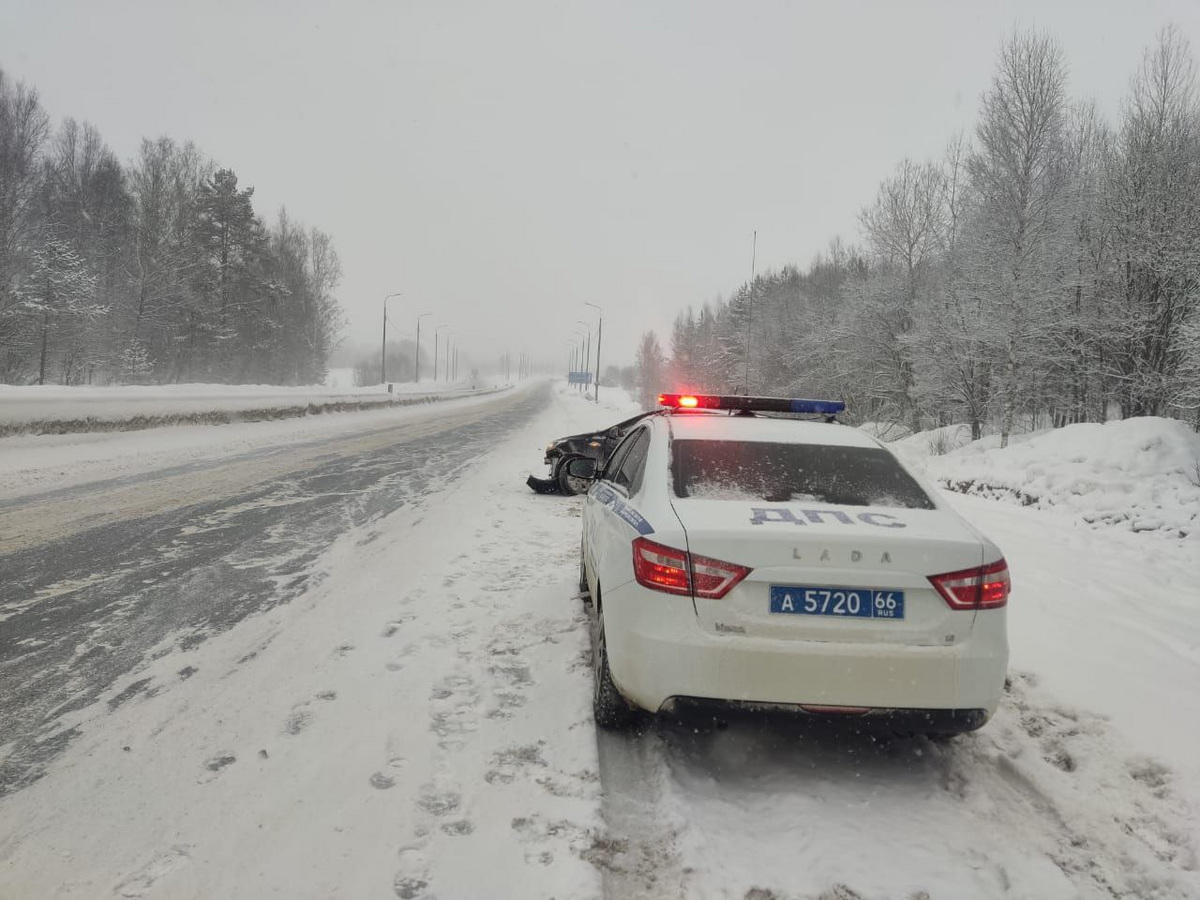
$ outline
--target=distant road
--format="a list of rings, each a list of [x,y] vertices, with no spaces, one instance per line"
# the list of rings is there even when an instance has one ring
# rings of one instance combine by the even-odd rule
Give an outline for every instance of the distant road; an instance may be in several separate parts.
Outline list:
[[[88,705],[169,636],[182,647],[233,626],[248,615],[295,598],[312,578],[311,564],[346,528],[368,522],[405,505],[424,505],[509,432],[527,422],[549,399],[544,386],[382,427],[373,418],[363,429],[150,472],[0,501],[0,744],[8,754],[0,763],[0,796],[30,782],[72,735],[56,729],[55,722],[65,712]]]

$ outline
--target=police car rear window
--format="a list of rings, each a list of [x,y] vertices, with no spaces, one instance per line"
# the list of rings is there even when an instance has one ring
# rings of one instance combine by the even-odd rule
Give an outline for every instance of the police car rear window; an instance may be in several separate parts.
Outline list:
[[[887,451],[877,448],[734,441],[676,440],[673,444],[672,472],[675,495],[680,498],[782,502],[801,501],[850,506],[876,506],[923,509],[935,508],[930,497]]]

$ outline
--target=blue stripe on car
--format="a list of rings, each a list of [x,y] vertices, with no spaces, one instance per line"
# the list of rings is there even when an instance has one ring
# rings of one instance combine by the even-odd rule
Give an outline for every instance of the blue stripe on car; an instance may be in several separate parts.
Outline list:
[[[630,505],[614,491],[603,485],[597,485],[593,490],[595,499],[612,509],[617,516],[630,525],[641,535],[653,534],[654,529],[641,513]]]

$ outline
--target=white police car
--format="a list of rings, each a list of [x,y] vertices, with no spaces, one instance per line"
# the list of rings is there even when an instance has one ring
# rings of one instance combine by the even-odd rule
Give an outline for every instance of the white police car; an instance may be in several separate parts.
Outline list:
[[[592,598],[595,720],[604,728],[625,725],[637,709],[660,712],[692,700],[785,707],[818,715],[875,717],[904,730],[951,734],[980,728],[996,709],[1003,688],[1008,654],[1005,610],[1010,588],[1007,565],[997,547],[939,499],[939,495],[878,442],[858,430],[832,422],[840,402],[662,394],[663,413],[648,417],[624,438],[598,472],[590,459],[572,463],[573,475],[595,478],[585,500],[580,581]],[[825,421],[786,419],[754,414],[773,411],[815,413]]]

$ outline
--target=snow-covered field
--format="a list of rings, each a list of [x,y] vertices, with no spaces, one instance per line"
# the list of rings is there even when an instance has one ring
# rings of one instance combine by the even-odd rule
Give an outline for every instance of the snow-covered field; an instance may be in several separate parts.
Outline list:
[[[235,423],[218,426],[186,425],[158,428],[137,432],[85,432],[61,434],[0,437],[0,497],[13,497],[53,488],[63,488],[106,478],[119,477],[192,462],[219,459],[249,451],[278,452],[297,443],[330,439],[339,435],[386,427],[400,420],[420,422],[462,409],[487,405],[493,393],[448,397],[438,404],[361,411],[352,415],[291,418],[273,422]]]
[[[359,388],[349,384],[344,370],[336,370],[328,384],[304,386],[200,384],[97,386],[24,386],[0,385],[0,426],[18,426],[46,422],[112,421],[136,418],[173,417],[217,413],[231,413],[299,407],[318,407],[342,403],[381,403],[400,397],[430,397],[451,396],[472,391],[473,386],[466,382],[393,383],[391,393],[383,383]]]
[[[578,500],[533,495],[522,483],[549,438],[611,423],[636,411],[610,393],[598,407],[560,388],[548,409],[463,479],[435,486],[417,502],[341,537],[314,566],[322,573],[306,594],[185,651],[171,646],[94,705],[64,715],[81,732],[41,781],[0,801],[0,897],[438,897],[671,897],[850,900],[996,898],[1200,898],[1200,720],[1195,693],[1200,684],[1200,543],[1081,524],[1077,512],[950,494],[952,502],[1003,547],[1013,572],[1011,688],[996,718],[981,731],[948,744],[802,732],[779,723],[737,722],[715,732],[666,724],[632,736],[596,735],[591,718],[586,619],[574,595],[579,535]],[[79,469],[99,478],[119,466],[119,444],[149,436],[117,435],[106,441],[62,443],[52,467],[71,469],[95,453],[110,457]],[[306,441],[296,422],[249,424],[236,440]],[[194,451],[182,439],[156,450],[154,466]],[[1042,464],[1085,467],[1049,449]],[[1001,469],[1001,451],[987,451],[976,464]],[[27,457],[22,483],[36,483],[37,459]]]
[[[1200,539],[1200,435],[1181,422],[1167,418],[1143,417],[1100,424],[1077,424],[1053,430],[1013,436],[1010,446],[1000,450],[998,435],[971,442],[969,427],[960,425],[914,435],[895,441],[891,446],[941,484],[963,493],[1019,502],[1024,505],[1070,512],[1084,523],[1116,525],[1136,531],[1156,531],[1168,536]]]

